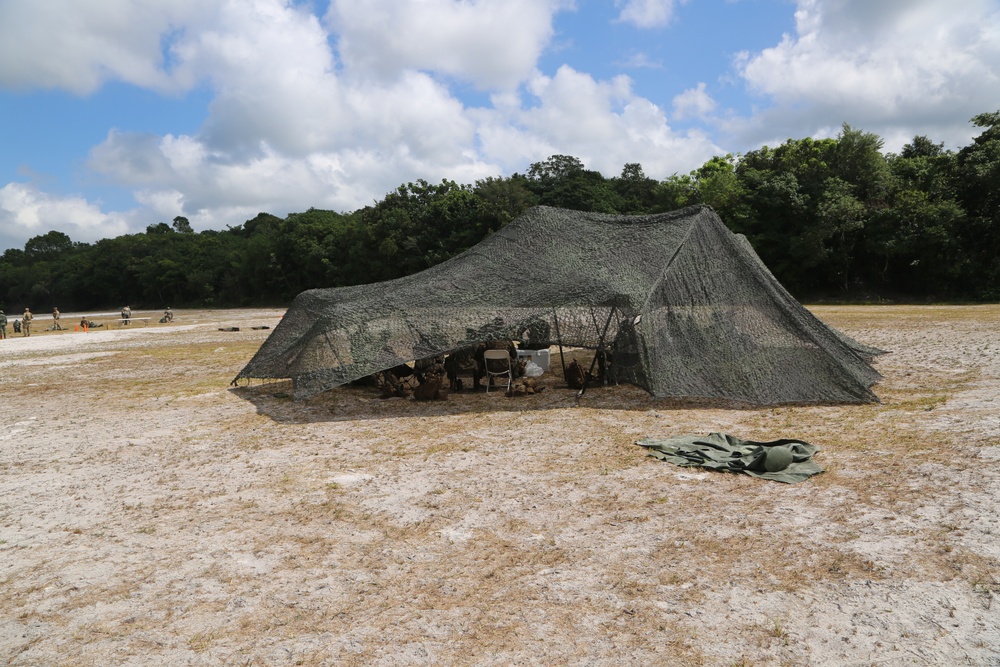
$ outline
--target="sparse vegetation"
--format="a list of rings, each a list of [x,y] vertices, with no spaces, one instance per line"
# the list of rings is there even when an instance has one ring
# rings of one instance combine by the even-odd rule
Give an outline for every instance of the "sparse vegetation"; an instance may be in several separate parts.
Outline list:
[[[981,460],[995,455],[997,422],[989,420],[1000,364],[991,345],[1000,306],[970,307],[821,307],[816,314],[861,340],[893,351],[879,360],[881,405],[783,406],[761,409],[654,399],[630,386],[591,388],[580,401],[550,373],[545,393],[516,398],[461,391],[445,401],[380,400],[371,388],[343,388],[300,402],[274,396],[291,390],[286,380],[233,388],[228,383],[268,332],[220,333],[218,324],[273,321],[278,312],[178,312],[190,329],[110,336],[46,334],[24,355],[13,341],[0,348],[0,360],[24,382],[15,387],[7,374],[1,411],[11,435],[0,450],[0,587],[0,612],[17,630],[0,637],[0,653],[12,664],[81,665],[141,660],[172,664],[212,660],[227,664],[596,664],[756,665],[861,663],[872,655],[903,661],[922,651],[940,664],[995,656],[1000,567],[992,551],[1000,526],[994,493],[999,474]],[[792,486],[657,463],[632,443],[639,437],[717,431],[753,438],[799,437],[819,445],[826,473]],[[70,381],[84,367],[88,382]]]

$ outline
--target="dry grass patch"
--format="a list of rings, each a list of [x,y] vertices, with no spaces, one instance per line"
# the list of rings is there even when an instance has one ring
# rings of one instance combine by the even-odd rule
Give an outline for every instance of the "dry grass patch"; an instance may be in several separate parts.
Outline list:
[[[0,407],[12,435],[0,449],[0,586],[0,653],[19,664],[462,664],[723,665],[864,664],[875,656],[888,662],[918,658],[928,664],[989,663],[997,648],[984,638],[1000,632],[991,604],[1000,591],[996,550],[998,476],[990,454],[1000,441],[989,401],[1000,385],[995,329],[1000,307],[819,307],[818,315],[860,340],[894,352],[878,359],[881,405],[752,407],[700,401],[659,401],[632,387],[591,387],[581,399],[552,372],[542,393],[515,399],[464,391],[438,403],[378,399],[373,389],[347,387],[293,402],[289,381],[257,382],[231,390],[228,384],[267,334],[219,332],[218,327],[262,322],[260,313],[213,312],[178,314],[190,328],[41,341],[37,350],[0,347],[6,378],[19,382]],[[761,440],[795,436],[820,445],[825,473],[794,486],[673,466],[647,457],[635,439],[715,431]],[[89,349],[44,351],[41,345],[88,342]]]

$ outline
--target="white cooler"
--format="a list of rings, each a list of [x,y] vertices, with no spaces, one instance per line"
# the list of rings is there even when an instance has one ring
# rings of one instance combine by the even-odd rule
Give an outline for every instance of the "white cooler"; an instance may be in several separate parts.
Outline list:
[[[548,349],[543,349],[539,350],[517,350],[518,357],[531,360],[543,370],[543,371],[548,372],[550,368],[550,353]]]

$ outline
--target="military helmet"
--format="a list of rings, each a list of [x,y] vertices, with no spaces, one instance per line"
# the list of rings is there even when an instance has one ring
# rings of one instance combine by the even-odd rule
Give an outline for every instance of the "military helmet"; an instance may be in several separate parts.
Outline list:
[[[764,467],[767,472],[778,472],[787,468],[793,462],[793,455],[790,447],[783,445],[768,447],[765,458]]]

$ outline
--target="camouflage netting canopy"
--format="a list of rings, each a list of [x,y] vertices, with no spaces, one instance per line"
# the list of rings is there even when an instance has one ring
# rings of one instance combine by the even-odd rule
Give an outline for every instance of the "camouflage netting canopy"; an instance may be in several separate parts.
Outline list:
[[[821,322],[789,295],[759,259],[746,239],[729,231],[710,207],[696,206],[669,213],[644,216],[607,215],[536,206],[471,249],[423,272],[391,281],[350,287],[308,290],[297,296],[276,328],[237,378],[292,378],[295,398],[305,398],[403,363],[452,352],[484,341],[514,339],[531,348],[558,345],[608,351],[611,356],[611,380],[638,385],[657,397],[725,398],[757,404],[878,401],[870,388],[881,377],[868,362],[882,351],[860,344]]]

